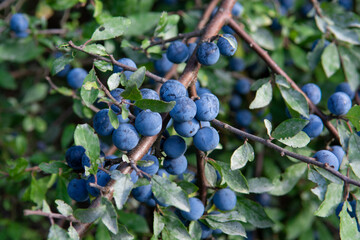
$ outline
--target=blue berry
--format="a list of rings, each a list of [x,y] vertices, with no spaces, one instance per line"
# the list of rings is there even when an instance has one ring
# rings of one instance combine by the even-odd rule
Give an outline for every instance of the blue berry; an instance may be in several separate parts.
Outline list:
[[[249,80],[245,78],[242,78],[238,80],[235,86],[235,89],[239,94],[244,95],[250,92],[250,89],[251,85]]]
[[[339,0],[338,4],[339,3],[340,6],[341,4],[342,8],[343,6],[345,10],[348,11],[352,10],[353,6],[353,0]]]
[[[309,119],[306,120],[309,120],[309,123],[304,127],[302,131],[304,131],[311,139],[316,137],[320,135],[323,129],[323,123],[321,119],[317,116],[313,114],[310,114]]]
[[[213,230],[201,222],[199,220],[199,223],[201,227],[202,232],[201,235],[201,239],[206,239],[210,237],[210,236],[213,232]]]
[[[126,65],[130,67],[137,68],[137,67],[134,61],[128,58],[122,58],[117,61],[120,63]],[[122,67],[115,65],[114,64],[113,71],[115,73],[122,72],[124,69]],[[127,79],[131,78],[130,77],[133,73],[132,71],[124,71],[124,73]]]
[[[237,49],[237,41],[235,37],[233,35],[229,34],[224,34],[224,35],[220,37],[217,43],[217,45],[221,54],[225,56],[230,56],[234,55]]]
[[[201,43],[197,51],[197,58],[199,62],[203,65],[208,66],[215,64],[218,60],[220,56],[220,52],[218,47],[215,43],[211,42],[205,42]]]
[[[196,118],[201,121],[211,121],[216,118],[219,112],[219,102],[218,98],[214,95],[210,93],[205,93],[201,95],[200,99],[195,101],[196,107],[197,107]]]
[[[115,146],[119,149],[123,151],[128,151],[133,149],[138,143],[140,139],[138,134],[134,126],[130,124],[126,123],[124,124],[120,124],[118,128],[113,132],[112,137],[113,142]]]
[[[307,83],[309,84],[305,84],[301,89],[307,96],[315,105],[319,103],[321,99],[321,90],[317,85],[312,83]]]
[[[140,202],[145,202],[149,200],[152,196],[152,191],[151,189],[152,185],[150,184],[146,185],[145,185],[137,187],[132,190],[132,194],[135,199]]]
[[[173,175],[179,175],[185,172],[187,168],[188,163],[186,157],[183,155],[179,156],[181,157],[175,158],[165,158],[164,162],[163,163],[164,169],[169,173]]]
[[[175,131],[181,136],[186,137],[191,137],[195,135],[198,132],[199,128],[199,123],[195,118],[190,121],[184,122],[178,122],[174,121],[174,123],[173,123]]]
[[[185,86],[178,81],[176,80],[168,80],[161,86],[160,91],[160,95],[161,99],[167,102],[172,101],[173,101],[177,98],[184,96],[186,96],[187,92]]]
[[[143,99],[147,99],[160,100],[160,98],[157,92],[151,89],[145,88],[141,89],[140,90],[141,94]],[[142,110],[139,108],[135,106],[134,109],[134,115],[137,116]]]
[[[169,178],[170,176],[170,174],[164,169],[159,169],[157,173],[157,175],[160,175],[158,176]]]
[[[252,120],[252,115],[250,111],[245,109],[243,110],[239,110],[236,114],[236,122],[242,127],[247,127],[251,124]]]
[[[188,97],[184,96],[185,97],[180,97],[175,100],[176,101],[176,105],[174,107],[170,112],[170,116],[176,121],[180,122],[189,121],[193,119],[197,113],[197,106],[193,100]]]
[[[245,68],[245,63],[243,59],[235,57],[234,57],[230,59],[229,64],[230,70],[240,72],[244,70]]]
[[[66,152],[66,161],[69,166],[75,170],[83,170],[82,161],[82,156],[85,152],[85,148],[84,148],[81,146],[71,146]]]
[[[85,169],[85,166],[90,167],[91,165],[90,158],[84,153],[82,156],[82,165]]]
[[[166,53],[162,54],[162,58],[157,60],[155,60],[154,65],[155,70],[159,73],[161,74],[165,74],[166,73],[172,68],[173,64],[172,62],[168,60]]]
[[[87,72],[87,71],[82,68],[74,68],[68,73],[67,78],[68,85],[72,88],[75,89],[81,88],[82,85],[84,80],[88,73]]]
[[[235,193],[231,190],[227,188],[219,190],[214,194],[213,201],[215,205],[219,210],[224,211],[229,211],[233,209],[235,207],[236,203],[236,197]]]
[[[153,136],[157,134],[161,131],[162,127],[162,118],[160,114],[156,112],[153,112],[149,110],[144,110],[138,114],[135,120],[135,127],[136,129],[141,135],[146,136]]]
[[[152,176],[153,175],[157,173],[159,169],[159,162],[156,156],[152,155],[146,154],[141,160],[148,163],[151,162],[153,162],[154,163],[149,166],[138,166],[138,168],[146,173],[147,173]]]
[[[240,17],[242,14],[244,10],[243,6],[238,2],[237,1],[233,7],[231,12],[232,16],[236,17]]]
[[[67,75],[71,69],[71,66],[68,64],[67,63],[64,67],[64,69],[57,73],[56,76],[60,77],[64,77],[67,76]],[[60,58],[63,54],[60,52],[56,52],[55,54],[55,58]]]
[[[216,147],[219,143],[219,135],[217,131],[214,128],[210,127],[204,127],[200,129],[199,129],[197,133],[195,135],[193,139],[195,147],[200,150],[205,152],[208,151],[215,149]]]
[[[163,149],[166,154],[169,158],[175,158],[179,157],[185,153],[187,148],[187,146],[185,140],[181,137],[177,135],[174,135],[166,139],[163,145]]]
[[[180,63],[184,62],[188,59],[189,53],[189,51],[186,45],[180,41],[175,41],[170,44],[167,50],[167,57],[169,60],[170,61],[174,63]]]
[[[122,99],[121,93],[125,91],[123,90],[125,89],[117,88],[115,89],[110,92],[111,96],[115,98],[116,101],[121,102],[123,98]],[[114,112],[118,114],[119,113],[121,112],[121,109],[117,106],[114,104],[113,105],[112,103],[111,108]]]
[[[230,34],[235,35],[236,34],[234,30],[229,26],[228,25],[224,25],[222,28],[222,31],[227,34]]]
[[[343,92],[347,94],[350,98],[351,100],[354,99],[355,95],[355,94],[354,90],[353,92],[350,86],[347,82],[342,82],[344,83],[341,83],[336,87],[335,92]]]
[[[294,4],[294,0],[280,0],[280,4],[286,9],[288,9],[292,8]]]
[[[205,88],[199,87],[197,90],[198,97],[199,95],[201,98],[201,95],[207,93],[211,93],[211,91],[207,88]]]
[[[333,94],[332,94],[328,101],[328,108],[330,112],[337,116],[344,115],[350,110],[352,103],[350,97],[345,93],[341,92],[337,92]]]
[[[189,198],[190,210],[190,212],[186,212],[182,210],[180,211],[182,216],[186,219],[190,221],[197,220],[203,215],[205,209],[203,203],[197,198]]]
[[[103,109],[101,110],[95,114],[93,121],[93,125],[94,129],[99,135],[103,136],[107,136],[111,135],[114,130],[114,128],[111,123],[108,115],[109,111],[108,109]]]
[[[313,157],[317,159],[318,161],[322,163],[326,163],[328,164],[336,170],[340,169],[339,168],[339,161],[336,156],[331,152],[327,150],[321,150],[317,152],[316,153]]]
[[[86,186],[86,181],[83,179],[72,179],[69,183],[67,189],[68,195],[74,200],[78,202],[83,202],[89,199],[88,192]]]
[[[239,109],[242,103],[242,99],[239,95],[235,94],[234,94],[230,100],[229,103],[230,109],[234,111]]]
[[[339,166],[340,166],[345,155],[345,152],[342,147],[338,145],[333,145],[335,146],[331,146],[331,151],[337,158],[339,162]]]
[[[109,182],[111,178],[110,175],[105,172],[101,170],[98,170],[96,176],[98,185],[104,187]],[[100,194],[100,190],[94,187],[92,187],[91,188],[90,183],[95,183],[95,179],[94,175],[91,175],[88,179],[86,185],[87,190],[92,196],[96,197]]]
[[[13,14],[10,20],[10,29],[16,33],[26,33],[26,31],[28,28],[29,24],[28,20],[24,14],[20,13]]]

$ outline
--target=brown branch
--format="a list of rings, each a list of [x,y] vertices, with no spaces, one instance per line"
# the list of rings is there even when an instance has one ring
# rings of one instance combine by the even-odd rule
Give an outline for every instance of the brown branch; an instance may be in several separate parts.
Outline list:
[[[212,0],[204,12],[202,18],[198,24],[197,27],[197,29],[201,29],[205,27],[206,24],[211,16],[212,13],[216,6],[219,2],[221,0]]]
[[[315,10],[317,15],[322,18],[324,17],[321,11],[321,9],[318,1],[316,0],[311,0],[313,6]]]
[[[72,216],[69,216],[67,217],[57,213],[49,213],[38,210],[24,210],[24,216],[35,215],[43,216],[51,218],[61,219],[66,220],[72,222],[79,222],[79,220],[78,220]]]
[[[314,158],[304,156],[287,150],[275,144],[270,141],[243,131],[229,125],[220,121],[216,119],[210,122],[216,127],[225,129],[236,135],[243,137],[262,144],[265,146],[280,152],[281,156],[289,156],[299,160],[305,163],[313,165],[324,169],[340,179],[346,183],[348,183],[360,187],[360,182],[354,180],[348,177],[343,175],[338,171],[331,167],[327,164],[324,164],[318,161]]]
[[[54,35],[59,34],[57,35],[62,35],[66,34],[68,30],[66,29],[47,29],[43,30],[38,30],[34,33],[39,34],[50,35]]]
[[[198,175],[197,179],[199,188],[200,199],[203,203],[205,207],[206,206],[207,192],[207,182],[205,174],[205,153],[199,150],[196,150],[197,168],[197,175]]]
[[[14,2],[16,1],[14,0],[6,0],[0,4],[0,10],[1,10],[6,8]]]
[[[319,110],[316,106],[290,77],[282,70],[268,54],[268,53],[259,46],[234,19],[230,18],[229,21],[229,25],[242,39],[248,43],[250,47],[254,49],[254,50],[267,64],[275,73],[283,76],[290,84],[292,88],[299,92],[304,96],[308,103],[311,110],[317,115],[321,118],[324,124],[337,140],[339,141],[340,139],[339,135],[336,129],[328,120],[327,116]]]

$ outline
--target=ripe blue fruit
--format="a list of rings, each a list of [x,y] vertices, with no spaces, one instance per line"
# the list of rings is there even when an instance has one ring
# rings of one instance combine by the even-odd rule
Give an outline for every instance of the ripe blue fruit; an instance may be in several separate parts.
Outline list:
[[[176,99],[176,104],[172,110],[170,112],[170,116],[176,121],[181,122],[188,121],[192,120],[195,116],[197,112],[197,106],[193,100],[188,97],[184,96]]]
[[[132,194],[135,199],[140,202],[145,202],[149,200],[152,196],[152,191],[151,189],[152,185],[150,184],[146,185],[145,185],[137,187],[132,190]]]
[[[89,199],[88,191],[87,190],[86,185],[86,181],[83,179],[72,179],[69,183],[67,187],[67,191],[69,196],[74,200],[78,202],[83,202]]]
[[[205,127],[211,127],[211,125],[209,121],[200,121],[200,128]]]
[[[233,209],[235,207],[236,203],[236,197],[235,193],[231,190],[227,188],[219,190],[214,194],[213,201],[215,205],[219,210],[224,211],[229,211]]]
[[[113,132],[112,137],[113,142],[115,146],[119,149],[123,151],[128,151],[133,149],[138,143],[140,139],[138,134],[134,126],[130,124],[126,123],[124,124],[120,124],[118,128]]]
[[[125,91],[123,90],[125,89],[117,88],[113,90],[109,93],[113,96],[111,97],[114,97],[116,101],[121,102],[122,98],[121,93]],[[117,106],[113,104],[112,106],[111,104],[111,109],[116,113],[120,113],[121,111],[121,109]]]
[[[237,1],[233,7],[231,12],[232,16],[236,17],[240,17],[242,14],[244,10],[243,6],[238,2]]]
[[[60,77],[64,77],[67,76],[67,75],[71,69],[71,66],[68,64],[67,63],[64,67],[64,69],[57,73],[56,76]],[[55,58],[60,58],[63,54],[60,52],[56,52],[55,54]]]
[[[331,150],[331,151],[337,158],[339,162],[339,166],[340,166],[345,155],[345,152],[342,147],[338,145],[333,145],[335,146],[330,146]]]
[[[182,216],[186,219],[190,221],[197,220],[203,215],[204,211],[204,206],[202,202],[197,198],[189,198],[190,210],[190,212],[187,212],[182,210],[180,211]]]
[[[230,100],[229,103],[230,109],[234,111],[239,109],[242,103],[242,99],[239,95],[235,94],[234,94]]]
[[[252,120],[252,115],[250,111],[245,109],[241,110],[239,110],[236,114],[236,122],[242,127],[247,127],[251,124]]]
[[[314,104],[318,104],[320,102],[321,98],[321,90],[317,85],[312,83],[307,83],[309,84],[306,84],[301,88],[302,90],[307,96]]]
[[[159,169],[157,173],[158,176],[169,178],[170,176],[170,174],[164,169]]]
[[[151,165],[147,166],[142,166],[138,165],[138,168],[146,173],[147,173],[152,176],[153,175],[157,173],[159,169],[159,162],[156,156],[148,154],[146,154],[141,160],[149,164],[151,163],[149,162],[154,162]]]
[[[151,110],[144,110],[138,114],[135,120],[135,127],[136,129],[141,135],[146,136],[153,136],[157,134],[161,131],[162,125],[162,118],[160,114],[156,112],[152,112]]]
[[[229,64],[230,70],[235,71],[241,72],[242,71],[245,69],[245,61],[244,63],[243,59],[236,57],[234,57],[230,59]]]
[[[353,6],[353,0],[339,0],[338,4],[339,2],[339,6],[340,4],[343,8],[344,6],[344,9],[348,11],[352,10]]]
[[[337,116],[344,115],[350,110],[352,103],[350,97],[345,93],[341,92],[337,92],[333,94],[332,94],[330,98],[328,100],[328,108],[330,112]]]
[[[288,9],[292,8],[294,4],[294,0],[280,0],[280,4],[285,8]]]
[[[190,121],[184,122],[178,122],[174,121],[173,125],[175,130],[180,136],[185,137],[191,137],[195,135],[198,131],[200,126],[199,127],[199,123],[195,118]]]
[[[163,145],[163,149],[166,154],[169,158],[175,158],[179,157],[185,153],[187,148],[187,146],[185,140],[181,137],[177,135],[173,135],[166,139]]]
[[[193,139],[195,147],[200,150],[205,152],[208,151],[215,149],[216,147],[219,143],[219,135],[217,131],[212,127],[204,127],[198,130]]]
[[[250,87],[251,85],[249,80],[245,78],[240,78],[237,82],[235,86],[236,93],[237,91],[239,94],[244,95],[250,92]]]
[[[98,185],[104,187],[109,182],[111,178],[110,175],[105,172],[101,170],[98,170],[96,176]],[[94,187],[92,187],[91,188],[90,183],[95,183],[95,179],[94,175],[91,175],[86,182],[86,186],[87,190],[92,196],[96,197],[100,194],[100,190]]]
[[[317,159],[318,161],[322,163],[326,163],[330,166],[337,170],[339,169],[339,162],[336,156],[331,152],[327,150],[321,150],[317,152],[316,153],[313,157]]]
[[[196,107],[197,107],[196,118],[201,121],[211,121],[216,118],[219,112],[219,102],[218,98],[214,95],[210,93],[205,93],[200,96],[200,99],[199,99],[195,101]]]
[[[167,102],[175,100],[177,98],[184,96],[186,96],[187,92],[185,86],[178,81],[176,80],[168,80],[161,86],[160,91],[160,95],[161,99]]]
[[[199,223],[201,227],[202,232],[201,235],[201,239],[206,239],[210,237],[210,236],[213,232],[213,230],[206,225],[199,221]]]
[[[66,161],[69,166],[75,170],[83,170],[82,161],[82,156],[85,152],[85,148],[84,148],[81,146],[71,146],[66,152]]]
[[[103,136],[107,136],[111,135],[114,130],[114,128],[111,123],[108,115],[109,111],[109,109],[103,109],[101,110],[95,114],[93,121],[93,125],[94,129],[99,135]]]
[[[163,163],[164,169],[169,173],[173,175],[178,175],[183,173],[186,171],[188,163],[186,157],[183,155],[179,156],[181,157],[175,158],[170,158],[166,157]]]
[[[237,41],[235,37],[233,35],[229,34],[223,34],[219,39],[217,43],[217,45],[221,54],[225,56],[230,56],[234,55],[237,49]]]
[[[154,67],[157,72],[161,74],[165,74],[166,73],[170,70],[173,65],[173,63],[172,62],[168,60],[167,56],[164,52],[162,55],[162,58],[154,61]]]
[[[224,25],[222,28],[222,31],[227,34],[230,34],[235,35],[236,34],[234,30],[229,26],[228,25]]]
[[[126,65],[130,67],[137,68],[137,67],[134,61],[128,58],[122,58],[117,61],[120,63]],[[115,73],[122,72],[124,69],[122,67],[115,65],[114,64],[113,71]],[[128,80],[133,73],[132,71],[124,71],[124,75],[125,75]]]
[[[84,153],[82,156],[82,161],[81,159],[82,165],[85,169],[85,166],[89,167],[91,166],[91,162],[89,157]],[[105,156],[104,152],[102,151],[100,151],[100,158],[104,158]],[[99,166],[101,166],[103,165],[99,163]],[[116,155],[115,158],[117,158]]]
[[[67,82],[70,87],[74,89],[82,88],[81,87],[82,85],[84,80],[88,73],[87,72],[87,71],[82,68],[74,68],[68,73],[67,78]]]
[[[207,93],[211,93],[211,91],[207,88],[205,88],[199,87],[197,90],[198,97],[199,95],[201,98],[201,95]]]
[[[203,65],[209,66],[215,64],[218,60],[220,56],[220,52],[218,47],[215,43],[211,42],[204,42],[202,43],[201,43],[197,50],[197,55],[196,55],[199,62]]]
[[[316,137],[320,135],[323,129],[323,123],[321,119],[317,115],[311,114],[310,113],[309,119],[306,120],[309,120],[309,123],[304,127],[302,131],[304,131],[311,139]]]
[[[188,47],[183,43],[180,41],[175,41],[170,44],[167,50],[167,56],[168,60],[174,63],[180,63],[184,62],[188,59],[189,53]]]
[[[335,92],[343,92],[347,94],[350,98],[351,100],[354,99],[355,95],[355,94],[354,90],[353,92],[350,86],[347,82],[342,82],[344,83],[341,83],[336,87]]]
[[[16,33],[26,33],[27,36],[26,30],[27,30],[29,25],[28,20],[24,14],[20,13],[13,14],[10,20],[10,29]]]

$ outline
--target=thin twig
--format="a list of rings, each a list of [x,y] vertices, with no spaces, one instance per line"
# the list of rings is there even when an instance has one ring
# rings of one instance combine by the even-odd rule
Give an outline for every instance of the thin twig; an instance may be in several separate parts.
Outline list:
[[[79,222],[79,220],[78,220],[72,216],[69,216],[67,217],[57,213],[49,213],[38,210],[24,210],[24,216],[35,215],[43,216],[51,218],[61,219],[66,220],[72,222]]]
[[[321,11],[321,9],[318,1],[316,0],[311,0],[313,6],[315,10],[317,15],[322,18],[324,17]]]
[[[63,35],[67,33],[67,29],[46,29],[44,30],[37,30],[36,32],[37,34],[50,35],[54,35],[58,34],[59,35]]]
[[[203,203],[205,207],[206,206],[207,192],[207,182],[205,174],[205,153],[199,150],[196,150],[197,168],[197,175],[198,175],[197,179],[199,188],[200,199]]]

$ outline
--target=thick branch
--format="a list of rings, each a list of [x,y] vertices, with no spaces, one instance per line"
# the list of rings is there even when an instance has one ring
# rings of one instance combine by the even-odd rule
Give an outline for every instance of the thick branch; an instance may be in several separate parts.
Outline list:
[[[318,161],[314,158],[304,156],[287,150],[273,143],[269,140],[259,137],[243,131],[233,127],[216,119],[211,122],[216,127],[225,129],[236,135],[249,139],[256,142],[260,142],[260,143],[281,153],[282,156],[286,155],[292,157],[308,164],[310,164],[324,169],[339,178],[346,183],[347,183],[360,187],[360,182],[354,180],[348,177],[343,175],[338,171],[331,167],[327,164],[324,164]]]
[[[292,88],[304,95],[308,103],[311,110],[322,119],[323,123],[338,141],[340,140],[339,135],[336,129],[328,120],[326,115],[319,110],[316,106],[290,77],[282,70],[268,54],[268,53],[259,46],[246,32],[234,19],[229,19],[229,26],[244,40],[248,43],[250,47],[254,49],[254,50],[268,65],[274,72],[281,75],[286,78],[286,79],[290,84]]]

